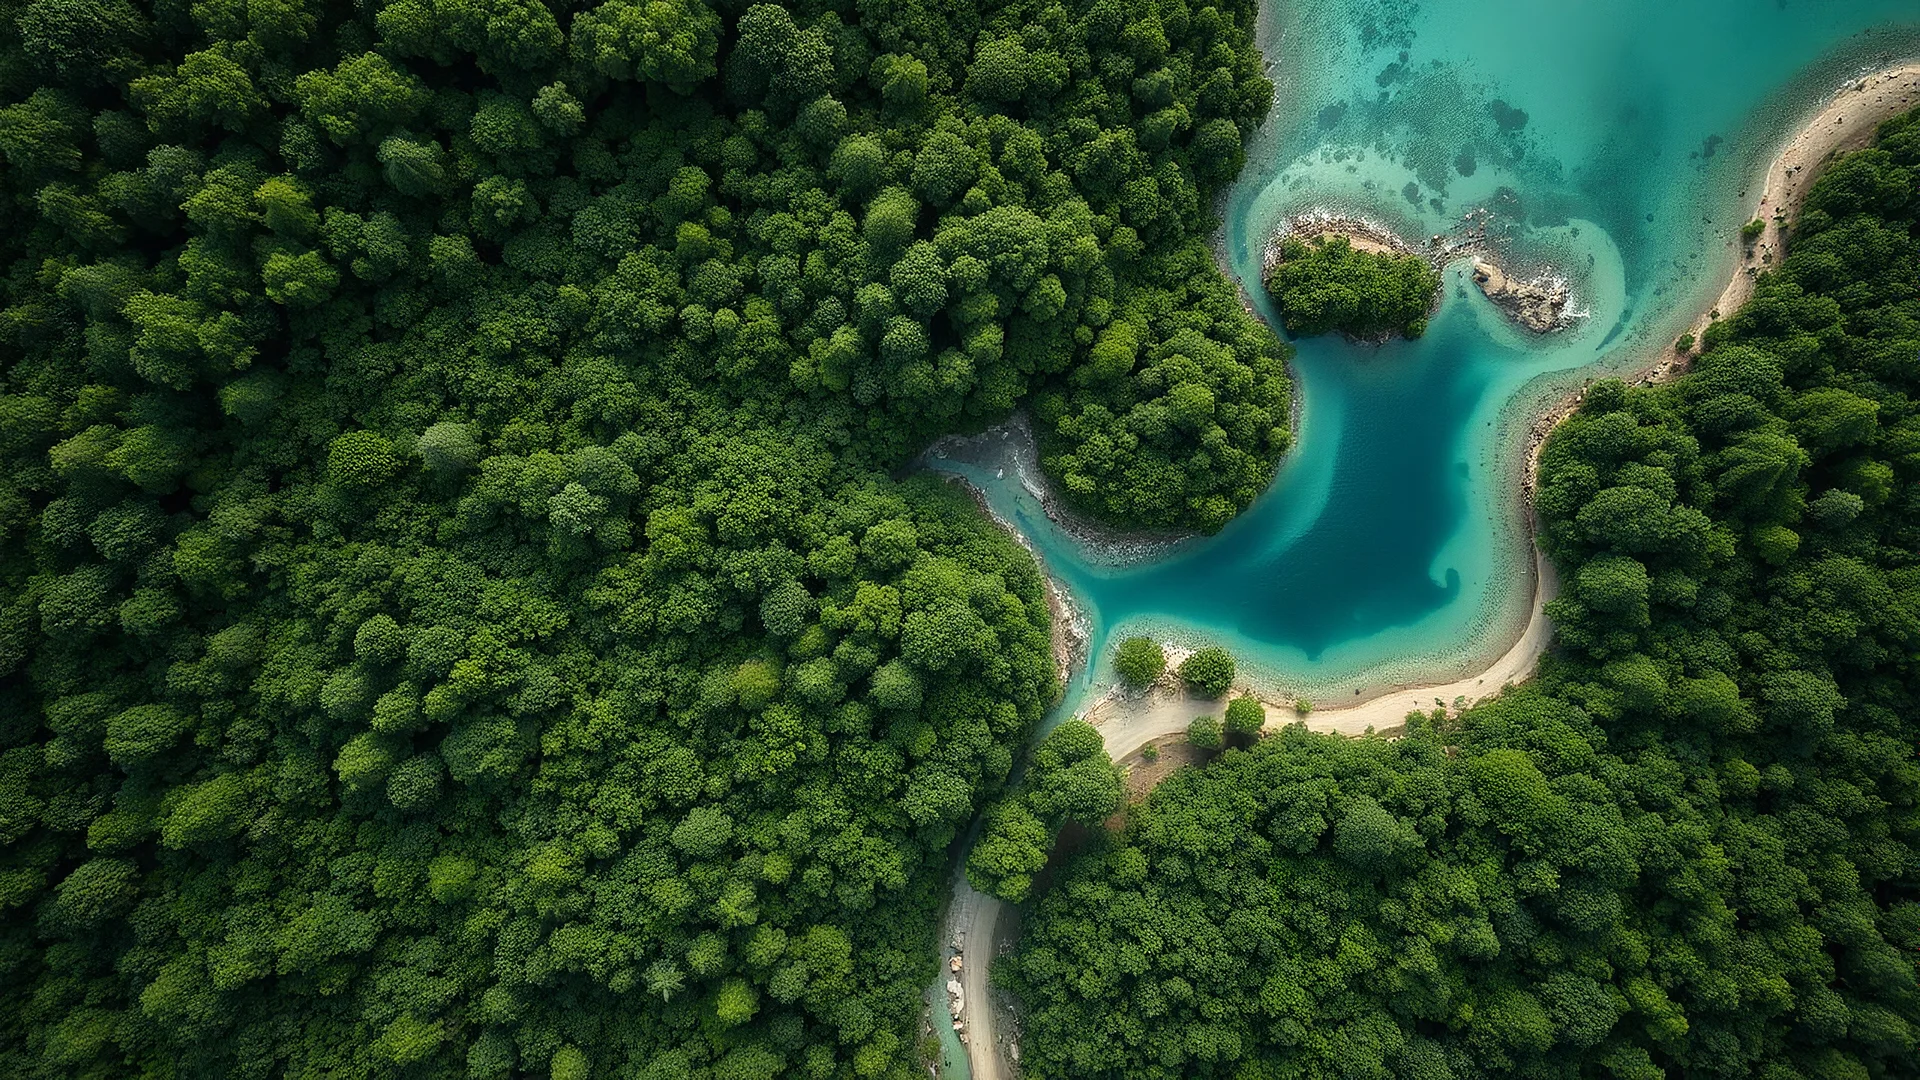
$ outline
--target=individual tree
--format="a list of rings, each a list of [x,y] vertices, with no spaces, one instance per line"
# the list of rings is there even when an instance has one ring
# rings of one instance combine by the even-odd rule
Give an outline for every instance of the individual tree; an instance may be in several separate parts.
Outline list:
[[[1178,673],[1189,690],[1204,697],[1215,698],[1223,696],[1231,688],[1236,672],[1235,661],[1231,654],[1219,646],[1207,646],[1193,652],[1180,663]]]
[[[968,856],[967,875],[972,886],[1013,903],[1025,901],[1031,888],[1033,875],[1045,867],[1051,832],[1020,799],[1002,801],[989,807],[985,816],[985,828]]]
[[[1224,744],[1222,724],[1218,717],[1203,715],[1193,718],[1187,729],[1187,742],[1198,749],[1211,751],[1221,749]]]
[[[1258,739],[1265,723],[1265,710],[1259,699],[1251,695],[1243,694],[1229,701],[1224,713],[1224,735],[1243,744]]]
[[[1135,688],[1143,688],[1152,685],[1164,674],[1166,666],[1164,650],[1158,642],[1145,636],[1134,636],[1123,640],[1116,650],[1114,665],[1124,682]]]

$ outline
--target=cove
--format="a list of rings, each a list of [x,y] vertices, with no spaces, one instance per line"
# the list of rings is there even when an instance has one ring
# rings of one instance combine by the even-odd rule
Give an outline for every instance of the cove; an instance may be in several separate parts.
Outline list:
[[[1058,716],[1070,715],[1111,680],[1111,646],[1132,633],[1230,648],[1256,687],[1334,706],[1392,684],[1439,682],[1476,669],[1517,635],[1532,601],[1531,556],[1519,491],[1530,420],[1586,379],[1636,370],[1659,356],[1717,291],[1736,258],[1735,235],[1752,208],[1746,190],[1780,138],[1822,97],[1856,73],[1920,53],[1920,16],[1910,0],[1566,0],[1546,5],[1508,0],[1314,0],[1264,9],[1258,37],[1277,88],[1275,110],[1248,148],[1247,169],[1220,206],[1219,254],[1260,318],[1279,324],[1259,285],[1263,247],[1280,222],[1313,211],[1369,218],[1414,241],[1474,229],[1518,272],[1550,268],[1572,280],[1580,319],[1570,331],[1538,338],[1511,327],[1454,264],[1446,275],[1441,308],[1424,339],[1373,347],[1329,337],[1296,342],[1297,438],[1268,491],[1217,536],[1132,548],[1083,539],[1047,517],[1039,496],[1043,480],[1020,439],[995,433],[929,454],[928,464],[974,484],[995,514],[1021,532],[1088,621],[1089,662],[1073,676]]]

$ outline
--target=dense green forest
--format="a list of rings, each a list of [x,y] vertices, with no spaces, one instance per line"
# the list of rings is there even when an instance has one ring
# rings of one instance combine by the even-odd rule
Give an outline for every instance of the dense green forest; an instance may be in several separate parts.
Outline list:
[[[1761,276],[1753,300],[1711,329],[1692,374],[1654,388],[1600,382],[1544,446],[1537,502],[1543,544],[1567,585],[1550,606],[1558,641],[1534,681],[1457,715],[1411,716],[1404,738],[1347,740],[1294,727],[1171,778],[1057,872],[1025,920],[1018,953],[994,973],[1026,1003],[1023,1067],[1032,1078],[1269,1078],[1748,1077],[1764,1080],[1892,1080],[1920,1074],[1920,318],[1920,112],[1883,125],[1877,145],[1833,164],[1812,189],[1780,270]]]
[[[1280,242],[1277,259],[1265,272],[1265,285],[1288,332],[1297,337],[1339,331],[1358,338],[1381,338],[1399,335],[1415,339],[1423,335],[1441,285],[1437,269],[1419,255],[1357,250],[1345,235],[1305,240],[1290,237]]]
[[[931,438],[1031,408],[1047,467],[1081,508],[1116,522],[1215,529],[1262,490],[1286,441],[1284,346],[1247,317],[1198,238],[1272,92],[1249,37],[1253,5],[1162,0],[751,4],[692,0],[8,0],[0,3],[0,1073],[16,1077],[526,1076],[644,1078],[907,1077],[955,831],[995,792],[1055,690],[1042,584],[1032,560],[941,483],[891,480]]]

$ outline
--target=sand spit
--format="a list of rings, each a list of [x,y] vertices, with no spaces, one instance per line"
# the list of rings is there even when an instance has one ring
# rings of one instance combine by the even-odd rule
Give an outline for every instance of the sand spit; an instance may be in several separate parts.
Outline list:
[[[1501,267],[1485,258],[1474,258],[1472,265],[1472,278],[1486,296],[1517,325],[1536,334],[1546,334],[1565,328],[1572,323],[1567,308],[1571,297],[1571,284],[1562,276],[1547,274],[1530,281],[1520,281],[1509,276]]]
[[[1840,154],[1867,145],[1881,122],[1920,106],[1920,62],[1911,62],[1852,79],[1837,90],[1824,106],[1784,142],[1764,174],[1752,219],[1762,221],[1765,229],[1750,243],[1736,238],[1743,251],[1713,305],[1696,317],[1687,333],[1688,348],[1659,348],[1623,381],[1645,387],[1664,383],[1689,371],[1707,327],[1736,311],[1752,296],[1759,274],[1780,264],[1784,260],[1788,224],[1795,217],[1820,170]],[[1522,493],[1527,509],[1531,512],[1541,447],[1554,426],[1578,410],[1585,388],[1569,394],[1530,424],[1528,453]]]
[[[1432,235],[1424,248],[1417,248],[1385,224],[1366,217],[1314,209],[1289,218],[1269,240],[1262,253],[1262,281],[1278,265],[1285,240],[1323,241],[1336,237],[1345,238],[1354,250],[1379,254],[1410,255],[1426,259],[1437,271],[1460,259],[1471,259],[1473,280],[1487,296],[1516,326],[1540,335],[1567,329],[1577,318],[1571,306],[1573,292],[1570,280],[1550,267],[1525,280],[1510,272],[1488,249],[1485,214],[1468,214],[1456,232]]]
[[[1794,218],[1820,168],[1839,154],[1868,145],[1880,123],[1920,105],[1920,62],[1912,62],[1859,77],[1840,88],[1821,110],[1784,144],[1765,174],[1750,219],[1763,222],[1762,232],[1750,243],[1736,239],[1743,246],[1740,259],[1714,305],[1695,320],[1688,333],[1695,340],[1689,352],[1697,355],[1699,340],[1711,323],[1738,310],[1753,293],[1757,276],[1784,259],[1788,223]]]

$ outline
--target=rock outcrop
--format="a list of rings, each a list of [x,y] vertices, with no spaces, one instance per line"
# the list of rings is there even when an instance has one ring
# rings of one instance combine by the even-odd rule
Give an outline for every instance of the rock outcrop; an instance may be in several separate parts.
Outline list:
[[[1557,278],[1544,278],[1523,282],[1512,279],[1499,267],[1483,259],[1473,261],[1473,278],[1488,298],[1519,326],[1535,333],[1544,334],[1564,329],[1571,321],[1567,312],[1571,290],[1565,281]]]

